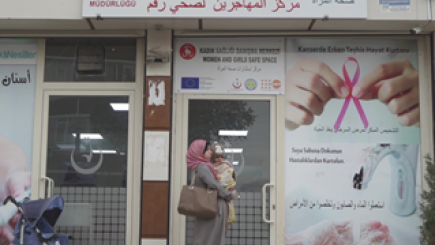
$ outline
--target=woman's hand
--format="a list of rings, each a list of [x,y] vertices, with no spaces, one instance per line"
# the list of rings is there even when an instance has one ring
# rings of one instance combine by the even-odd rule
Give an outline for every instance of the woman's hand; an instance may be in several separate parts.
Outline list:
[[[328,220],[319,223],[310,227],[305,230],[298,233],[286,237],[286,245],[332,245],[330,244],[339,245],[351,245],[353,241],[352,236],[352,223],[349,221],[332,221]]]
[[[0,228],[0,245],[10,245],[13,238],[14,238],[12,234],[9,230],[7,226],[3,226],[1,227]]]
[[[16,197],[22,194],[31,184],[31,175],[28,169],[28,162],[25,154],[21,147],[1,136],[0,137],[0,201],[2,202],[8,196],[12,196]],[[9,227],[5,226],[0,227],[0,245],[7,244],[7,245],[11,244],[11,239],[13,239],[13,235],[10,231]],[[19,217],[17,213],[9,222],[10,228],[14,229]]]
[[[232,190],[233,199],[237,198],[237,191],[236,190]]]
[[[16,171],[11,174],[8,179],[6,183],[7,194],[8,192],[12,197],[17,197],[24,193],[31,185],[31,176],[30,172],[24,171]],[[17,214],[8,222],[10,226],[13,230],[18,222],[20,216],[21,215]]]
[[[420,122],[419,91],[419,76],[418,72],[413,66],[409,60],[400,60],[382,64],[381,64],[370,73],[361,79],[353,89],[352,94],[354,97],[367,100],[378,99],[385,104],[391,113],[397,116],[398,123],[403,126],[411,126]]]
[[[322,62],[313,60],[299,59],[293,68],[288,71],[286,75],[285,93],[286,97],[286,112],[285,114],[287,126],[291,129],[295,129],[301,125],[309,125],[313,123],[315,116],[321,115],[327,102],[332,98],[346,98],[349,94],[349,89],[342,78],[332,71],[329,66]]]
[[[361,231],[360,240],[356,243],[357,245],[376,244],[381,244],[390,245],[394,244],[394,241],[390,234],[389,228],[385,225],[378,221],[371,221],[366,223],[361,226]]]
[[[323,62],[304,59],[300,59],[293,68],[288,71],[286,75],[286,117],[287,125],[290,129],[294,129],[302,125],[309,125],[313,123],[314,117],[321,115],[326,104],[332,98],[345,98],[349,94],[349,90],[342,78],[335,73]],[[398,124],[405,126],[417,125],[420,121],[419,92],[419,78],[418,71],[414,68],[409,60],[399,60],[382,64],[360,80],[352,90],[352,97],[359,98],[365,100],[379,99],[382,103],[386,104],[390,112],[397,116]]]
[[[286,245],[332,245],[330,244],[339,245],[356,245],[379,244],[390,245],[394,244],[393,238],[391,236],[388,227],[377,221],[371,221],[361,224],[360,231],[360,237],[353,237],[353,229],[354,223],[350,221],[338,221],[326,220],[310,227],[298,233],[286,236]]]
[[[25,192],[25,190],[29,188],[31,184],[31,177],[29,172],[21,171],[16,171],[11,174],[7,179],[5,189],[8,196],[18,197]],[[20,214],[17,214],[9,220],[8,224],[0,227],[0,245],[10,245],[13,238],[13,235],[9,229],[8,225],[9,225],[12,230],[14,230],[17,223],[19,219]]]

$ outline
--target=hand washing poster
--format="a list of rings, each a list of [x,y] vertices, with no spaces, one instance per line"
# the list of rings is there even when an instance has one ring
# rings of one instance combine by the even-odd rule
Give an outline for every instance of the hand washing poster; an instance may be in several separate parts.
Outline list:
[[[0,147],[0,200],[2,204],[0,209],[0,244],[9,244],[13,236],[12,231],[15,225],[16,219],[9,218],[15,213],[2,205],[7,196],[15,196],[19,202],[19,196],[25,195],[30,186],[32,150],[33,140],[33,127],[35,88],[36,80],[37,44],[37,40],[21,39],[0,39]]]
[[[285,116],[286,120],[285,145],[285,196],[286,204],[285,240],[287,245],[402,245],[419,244],[419,207],[422,178],[420,174],[419,86],[417,44],[415,40],[379,39],[286,39],[286,97]]]

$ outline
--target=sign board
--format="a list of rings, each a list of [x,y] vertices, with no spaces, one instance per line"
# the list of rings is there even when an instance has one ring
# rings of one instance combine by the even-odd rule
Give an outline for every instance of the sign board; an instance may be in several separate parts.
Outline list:
[[[420,148],[421,132],[418,126],[420,122],[418,60],[418,45],[416,40],[382,39],[349,39],[287,38],[286,43],[286,67],[289,72],[286,84],[285,108],[282,112],[285,116],[285,186],[284,190],[285,202],[279,204],[285,206],[285,240],[282,244],[302,244],[306,245],[321,244],[369,244],[400,245],[419,244],[420,233],[418,227],[422,225],[419,208],[421,201],[422,184]],[[324,99],[321,103],[309,101],[310,93],[322,96],[331,92],[331,87],[322,84],[332,84],[336,78],[353,90],[352,95],[331,99]],[[389,81],[400,81],[396,91],[388,91]],[[395,70],[386,77],[379,67]],[[398,110],[390,110],[397,100],[403,102]],[[326,73],[322,82],[312,78]],[[376,90],[380,92],[373,96],[364,96]],[[384,102],[383,96],[395,99]],[[416,101],[405,100],[411,95]],[[401,79],[412,74],[413,78]],[[360,91],[363,85],[367,91]],[[316,70],[312,67],[323,67]]]
[[[382,12],[390,12],[395,13],[406,12],[410,12],[410,0],[379,0],[379,2],[380,8]]]
[[[300,1],[278,0],[132,0],[83,0],[83,9],[82,16],[85,18],[94,18],[98,16],[106,18],[214,18],[267,18],[271,19],[276,18],[322,18],[326,16],[330,18],[363,19],[367,18],[367,0],[308,0]]]
[[[0,44],[0,126],[0,200],[4,200],[9,196],[15,196],[18,202],[22,202],[24,198],[30,197],[32,189],[31,183],[33,147],[35,90],[37,66],[36,62],[37,58],[38,39],[10,39],[2,38]],[[0,227],[0,240],[10,244],[8,238],[14,236],[13,232],[7,222],[1,222]],[[0,219],[6,221],[10,221],[7,212],[3,212]]]
[[[29,40],[23,39],[25,40],[8,39],[4,39],[0,44],[0,65],[20,65],[35,64],[36,66],[37,60],[37,47],[34,40]]]
[[[196,38],[179,38],[175,40],[174,53],[175,51],[175,60],[174,87],[175,93],[204,94],[283,94],[285,90],[284,87],[285,68],[284,57],[284,38]]]

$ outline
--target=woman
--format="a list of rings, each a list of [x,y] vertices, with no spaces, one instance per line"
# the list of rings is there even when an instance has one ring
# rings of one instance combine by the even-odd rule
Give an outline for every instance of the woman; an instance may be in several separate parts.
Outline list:
[[[193,172],[195,172],[195,181],[194,185],[199,187],[216,189],[218,193],[217,210],[217,215],[211,219],[206,219],[196,218],[194,233],[194,241],[193,245],[224,245],[225,239],[225,234],[229,211],[226,202],[231,201],[236,195],[236,191],[230,192],[221,186],[217,179],[217,175],[212,164],[211,165],[210,160],[212,153],[210,149],[210,145],[204,140],[195,140],[190,146],[186,157],[188,168]]]

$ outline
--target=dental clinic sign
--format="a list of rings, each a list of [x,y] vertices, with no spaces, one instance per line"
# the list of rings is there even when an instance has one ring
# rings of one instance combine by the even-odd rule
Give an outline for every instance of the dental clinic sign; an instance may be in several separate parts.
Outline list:
[[[367,18],[367,0],[302,0],[298,1],[280,0],[83,0],[83,9],[82,16],[85,18],[94,18],[98,16],[106,18],[157,18],[161,17],[170,18],[266,18],[270,19],[279,18],[334,18],[363,19]]]
[[[37,46],[33,45],[30,45],[26,43],[24,44],[10,44],[6,44],[0,45],[0,65],[4,65],[6,64],[10,65],[17,64],[36,64],[37,62]]]
[[[37,51],[37,44],[38,43],[26,40],[21,40],[17,41],[13,39],[4,39],[0,41],[0,76],[1,86],[10,88],[10,86],[15,85],[23,85],[28,84],[35,81],[36,77]]]
[[[16,39],[0,38],[0,144],[0,200],[4,200],[7,196],[12,195],[18,196],[23,194],[24,190],[34,188],[31,186],[32,160],[33,152],[34,114],[36,79],[38,39]],[[13,233],[8,224],[0,227],[5,237],[13,237]],[[12,188],[19,192],[14,193]],[[2,237],[0,234],[0,241]]]

